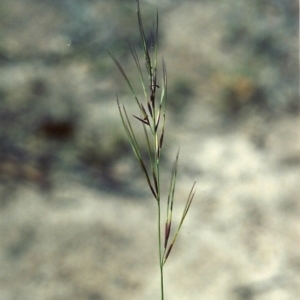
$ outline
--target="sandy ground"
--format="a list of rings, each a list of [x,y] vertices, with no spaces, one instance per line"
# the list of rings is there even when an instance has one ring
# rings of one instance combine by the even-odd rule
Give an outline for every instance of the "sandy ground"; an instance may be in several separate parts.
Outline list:
[[[298,299],[300,292],[299,272],[300,260],[299,250],[300,236],[299,209],[299,138],[296,128],[300,125],[298,119],[281,120],[267,139],[267,150],[259,150],[240,132],[206,136],[193,133],[181,136],[182,153],[190,153],[196,151],[196,155],[183,154],[180,166],[182,170],[178,187],[179,196],[187,192],[192,180],[197,179],[197,195],[176,246],[170,257],[165,269],[167,299]],[[52,192],[43,193],[31,185],[17,186],[7,204],[1,208],[0,224],[1,246],[0,299],[159,299],[156,239],[156,205],[147,192],[142,196],[116,195],[91,188],[77,182],[58,177]],[[178,195],[175,210],[178,223],[178,214],[184,203]],[[285,156],[288,144],[293,151],[297,156]]]

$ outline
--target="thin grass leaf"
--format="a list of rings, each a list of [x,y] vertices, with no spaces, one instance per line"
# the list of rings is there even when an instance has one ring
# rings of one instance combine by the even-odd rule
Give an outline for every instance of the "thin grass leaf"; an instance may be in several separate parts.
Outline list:
[[[178,227],[174,237],[164,257],[163,263],[164,265],[167,260],[168,256],[169,256],[174,245],[177,239],[177,237],[181,228],[185,218],[189,209],[195,194],[195,186],[196,182],[194,182],[187,199],[185,207],[182,215],[181,220]]]
[[[172,221],[172,217],[174,200],[174,196],[176,184],[177,171],[178,167],[179,151],[180,150],[178,150],[175,161],[174,162],[172,170],[171,177],[170,185],[168,194],[167,207],[166,223],[165,227],[166,231],[165,232],[165,241],[164,246],[165,244],[165,248],[164,253],[166,250],[170,233]]]
[[[118,101],[118,106],[123,126],[128,137],[130,143],[132,147],[134,153],[138,161],[142,160],[141,159],[141,156],[138,144],[134,134],[131,127],[130,122],[128,123],[130,124],[125,123],[128,122],[128,118],[127,117],[127,122],[125,119]],[[123,105],[123,110],[125,114],[126,115],[127,115],[125,107]]]
[[[167,95],[167,72],[165,62],[163,58],[162,59],[162,68],[163,72],[162,85],[162,89],[160,103],[161,106],[166,105]],[[164,107],[164,111],[166,110]]]
[[[127,76],[124,70],[115,56],[107,50],[109,54],[113,60],[117,67],[127,83],[132,93],[133,94],[137,104],[139,107],[139,108],[141,107],[141,103],[139,101],[131,84],[128,77]]]
[[[135,49],[129,42],[128,40],[127,42],[128,44],[132,55],[136,64],[138,70],[140,75],[141,75],[142,79],[143,78],[143,74],[140,64],[138,56]],[[141,81],[144,82],[144,80]]]
[[[125,117],[125,119],[122,113],[121,118],[122,116],[122,121],[124,120],[123,124],[125,129],[128,134],[130,142],[130,143],[133,147],[133,149],[136,154],[138,160],[140,161],[142,160],[141,153],[139,149],[138,143],[133,130],[126,110],[124,106],[123,105],[123,110]],[[126,123],[125,121],[126,119]]]
[[[145,57],[145,63],[148,74],[151,78],[152,74],[152,69],[151,60],[148,49],[147,45],[146,40],[144,29],[142,22],[142,19],[140,9],[139,1],[137,0],[137,10],[138,22],[140,33],[141,39]]]
[[[151,63],[152,61],[152,67],[153,71],[152,74],[152,78],[153,78],[155,74],[155,78],[156,78],[157,60],[158,39],[158,9],[156,15],[156,20],[155,24],[153,21],[153,24],[151,32],[151,42],[152,58]]]
[[[113,60],[120,72],[126,81],[133,95],[136,97],[135,91],[134,90],[124,70],[120,64],[117,58],[111,53],[107,50],[109,54]]]
[[[194,182],[189,194],[184,210],[182,217],[180,228],[181,226],[182,225],[185,218],[187,214],[194,197],[195,193],[194,187],[195,187],[196,182]]]
[[[136,156],[145,175],[147,182],[152,193],[157,200],[157,193],[156,193],[152,183],[151,182],[147,169],[144,162],[143,162],[142,158],[138,145],[137,141],[135,137],[134,132],[131,125],[129,118],[126,111],[125,107],[123,107],[124,111],[128,126],[129,136],[132,137],[132,145],[134,146],[133,149],[136,150],[137,154]],[[150,146],[150,143],[149,144]]]
[[[152,156],[152,151],[149,137],[147,129],[145,125],[143,124],[144,133],[147,144],[148,155],[149,157],[152,174],[154,174],[155,173],[154,162],[153,163],[154,158]],[[159,190],[159,180],[156,176],[156,178],[154,182],[156,185],[156,195],[155,197],[158,202],[159,198],[158,200]],[[150,127],[151,129],[151,126],[147,127],[149,128]],[[150,132],[153,134],[153,131]]]
[[[152,184],[146,167],[145,164],[142,159],[138,144],[133,130],[126,111],[125,107],[123,105],[123,114],[120,107],[118,99],[117,98],[119,110],[121,116],[122,122],[128,137],[134,153],[146,178],[148,184],[151,191],[155,198],[157,198],[157,195],[154,189]]]
[[[162,86],[162,90],[161,95],[160,106],[159,111],[162,112],[163,116],[163,121],[161,131],[159,146],[161,150],[162,148],[163,143],[165,126],[166,112],[167,92],[167,75],[165,63],[163,58],[162,60],[163,71]]]
[[[146,127],[143,123],[143,128],[145,137],[147,144],[147,148],[150,161],[150,165],[153,166],[153,161],[151,153],[152,155],[152,153],[150,141],[148,132]],[[151,130],[151,124],[148,128],[150,127]],[[152,130],[151,133],[153,133]]]
[[[156,24],[155,28],[156,28],[155,32],[155,36],[154,41],[155,39],[154,46],[155,44],[154,50],[154,54],[153,52],[154,58],[154,69],[158,68],[157,67],[157,57],[158,41],[158,34],[159,20],[158,11],[157,9],[156,16]]]
[[[156,31],[155,32],[155,37],[153,37],[154,42],[154,51],[152,51],[153,56],[152,57],[152,67],[152,73],[150,78],[151,86],[151,91],[150,100],[152,104],[153,110],[155,110],[155,103],[156,91],[157,87],[160,87],[157,84],[157,58],[158,38],[158,12],[157,10],[156,19],[156,27],[153,23],[153,28],[152,32]]]
[[[141,163],[142,170],[143,170],[146,177],[147,182],[150,189],[153,195],[158,202],[158,197],[156,192],[153,187],[147,171],[146,167],[143,162],[144,161],[139,162]]]
[[[164,257],[163,266],[167,260],[167,259],[169,256],[173,247],[174,243],[172,243],[169,247],[167,252],[166,253]]]
[[[156,194],[158,194],[159,189],[158,188],[158,179],[154,170],[153,168],[152,173],[154,182]]]
[[[128,42],[130,50],[134,59],[136,65],[138,70],[142,86],[145,98],[146,99],[148,99],[148,97],[147,93],[144,79],[142,70],[140,64],[139,59],[136,52],[135,48]],[[148,101],[149,103],[149,100]]]

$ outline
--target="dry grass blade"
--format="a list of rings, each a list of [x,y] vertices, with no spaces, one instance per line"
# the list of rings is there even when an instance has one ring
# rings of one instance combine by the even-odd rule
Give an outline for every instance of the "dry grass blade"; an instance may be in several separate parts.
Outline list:
[[[159,146],[159,148],[162,149],[163,142],[164,138],[164,131],[163,129],[160,137]]]
[[[145,121],[147,120],[148,121],[148,125],[150,126],[149,119],[149,117],[143,105],[144,104],[140,104],[140,108],[141,114],[142,114]]]
[[[150,124],[148,120],[148,118],[146,118],[142,119],[134,115],[133,114],[134,117],[146,125],[148,125],[149,127]]]

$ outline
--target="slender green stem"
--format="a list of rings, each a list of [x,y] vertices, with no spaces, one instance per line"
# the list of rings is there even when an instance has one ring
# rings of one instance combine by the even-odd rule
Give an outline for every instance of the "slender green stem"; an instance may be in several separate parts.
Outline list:
[[[158,189],[157,193],[158,215],[158,241],[159,259],[160,277],[161,299],[162,300],[164,300],[164,281],[163,266],[164,268],[163,259],[162,249],[161,224],[161,201],[160,186],[161,188],[160,181],[160,167],[159,146],[160,148],[158,134],[157,130],[153,130],[153,138],[154,146],[155,170],[157,181]],[[157,110],[153,109],[153,128],[155,128],[156,124],[156,111]],[[155,61],[156,63],[156,58]]]
[[[164,300],[164,281],[163,266],[164,268],[163,259],[162,249],[161,224],[161,201],[160,186],[161,188],[160,181],[160,166],[159,149],[158,134],[157,130],[154,130],[153,133],[154,154],[154,158],[155,162],[154,163],[155,169],[154,171],[156,175],[158,189],[157,194],[158,216],[157,218],[158,224],[157,223],[158,229],[158,242],[159,258],[160,278],[161,300]],[[157,110],[153,109],[153,128],[155,128],[156,124],[156,111]]]
[[[160,203],[158,200],[158,236],[159,244],[158,242],[159,252],[159,260],[160,274],[160,278],[161,296],[161,300],[164,300],[164,283],[163,266],[161,244],[161,223],[160,225],[161,219],[161,210]]]

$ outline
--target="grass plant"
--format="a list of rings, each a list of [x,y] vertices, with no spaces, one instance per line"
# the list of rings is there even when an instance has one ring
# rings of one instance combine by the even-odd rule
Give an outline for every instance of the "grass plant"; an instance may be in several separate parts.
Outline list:
[[[195,182],[194,182],[188,195],[184,209],[178,226],[172,238],[170,236],[172,225],[172,217],[177,176],[179,153],[178,149],[171,173],[170,183],[166,200],[166,208],[164,224],[162,222],[162,188],[160,167],[161,157],[164,142],[166,113],[167,109],[167,76],[166,65],[162,58],[162,81],[160,87],[157,81],[158,65],[157,60],[158,38],[158,26],[159,20],[157,11],[155,22],[152,29],[150,46],[147,42],[142,20],[139,1],[136,0],[137,6],[137,14],[138,24],[144,57],[146,72],[143,71],[142,67],[135,48],[129,43],[129,48],[137,68],[143,91],[144,97],[143,101],[140,100],[123,68],[118,60],[110,51],[109,54],[125,80],[137,105],[137,114],[132,117],[128,114],[125,106],[121,104],[117,95],[117,103],[122,123],[132,149],[144,175],[148,186],[154,198],[157,205],[158,250],[160,282],[160,290],[161,300],[165,300],[164,293],[164,266],[169,257],[190,207],[195,194]],[[141,148],[133,127],[137,125],[142,127],[143,135],[146,142],[149,159],[146,160],[142,155]]]

